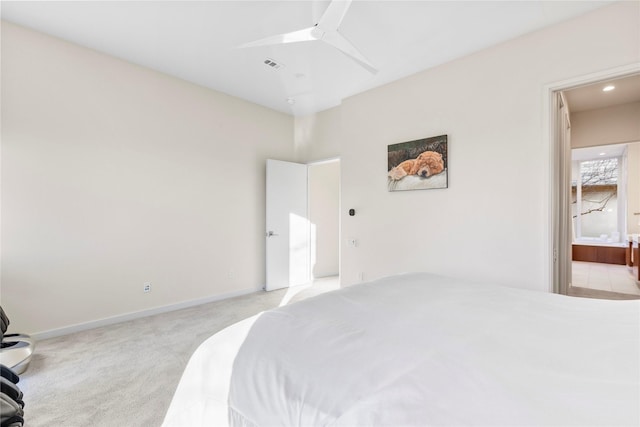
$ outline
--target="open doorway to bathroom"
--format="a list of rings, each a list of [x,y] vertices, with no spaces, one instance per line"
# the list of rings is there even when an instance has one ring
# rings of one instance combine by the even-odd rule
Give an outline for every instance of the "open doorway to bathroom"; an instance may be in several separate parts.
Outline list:
[[[637,246],[638,220],[634,214],[637,210],[640,199],[639,179],[640,161],[640,141],[635,143],[606,145],[572,149],[571,209],[572,217],[572,277],[570,294],[610,292],[612,297],[616,294],[630,295],[640,298],[640,287],[634,274],[633,265],[634,258],[633,253],[634,235]]]
[[[638,273],[639,258],[637,252],[640,223],[640,119],[640,73],[593,83],[562,91],[569,117],[569,131],[570,157],[567,161],[566,170],[569,175],[570,189],[568,193],[571,247],[568,294],[577,296],[616,299],[640,298],[640,277]]]

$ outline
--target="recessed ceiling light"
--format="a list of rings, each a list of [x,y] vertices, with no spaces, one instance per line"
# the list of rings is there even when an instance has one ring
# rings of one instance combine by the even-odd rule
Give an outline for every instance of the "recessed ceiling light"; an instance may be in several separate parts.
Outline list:
[[[606,152],[603,152],[599,153],[600,156],[602,156],[606,155]]]
[[[606,86],[601,90],[605,92],[611,91],[615,89],[615,86],[611,85],[608,85]]]
[[[296,101],[294,98],[287,98],[286,101],[289,105],[294,105]]]

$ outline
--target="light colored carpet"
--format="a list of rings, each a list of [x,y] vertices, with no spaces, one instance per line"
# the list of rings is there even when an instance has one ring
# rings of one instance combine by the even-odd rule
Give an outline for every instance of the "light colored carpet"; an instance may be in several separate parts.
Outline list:
[[[311,286],[301,286],[284,290],[257,293],[216,302],[41,341],[37,343],[36,350],[28,370],[21,375],[19,386],[25,396],[25,425],[29,427],[51,426],[82,427],[160,426],[183,371],[193,351],[212,334],[236,322],[262,311],[338,288],[340,281],[336,278],[319,279]]]

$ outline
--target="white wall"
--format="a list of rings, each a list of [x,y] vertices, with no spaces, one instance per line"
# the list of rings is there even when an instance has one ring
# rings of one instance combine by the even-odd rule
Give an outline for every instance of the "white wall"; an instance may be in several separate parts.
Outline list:
[[[549,141],[545,131],[545,86],[561,81],[640,61],[640,3],[623,2],[347,99],[340,107],[308,117],[296,119],[4,23],[2,30],[2,304],[12,318],[12,328],[33,333],[173,303],[258,288],[264,276],[264,161],[267,157],[304,161],[341,157],[341,271],[343,284],[357,282],[362,271],[367,279],[400,272],[422,270],[548,291],[547,272],[549,225]],[[386,145],[441,134],[449,134],[449,189],[388,193],[386,187]],[[144,295],[141,290],[143,281],[153,281],[153,292]],[[352,236],[360,242],[355,249],[345,243]],[[348,208],[357,209],[354,218],[347,215]]]
[[[640,234],[640,148],[640,142],[636,142],[628,145],[627,158],[627,170],[628,174],[627,179],[627,233],[632,234]]]
[[[296,117],[294,123],[294,134],[296,150],[296,154],[301,158],[308,162],[317,161],[322,161],[331,158],[337,157],[341,150],[343,133],[342,128],[342,120],[341,115],[343,111],[339,108],[334,108],[304,117]]]
[[[586,147],[631,142],[640,141],[640,102],[635,102],[611,107],[572,113],[571,114],[571,142],[572,148]]]
[[[187,301],[256,290],[264,284],[264,167],[266,157],[296,160],[291,117],[4,22],[2,25],[2,305],[12,320],[11,330],[32,334]],[[143,282],[152,281],[152,292],[142,293]]]
[[[549,197],[549,139],[545,131],[545,87],[580,76],[640,62],[640,2],[623,2],[423,72],[345,100],[338,109],[341,120],[340,149],[341,165],[342,242],[341,275],[343,284],[356,283],[363,272],[365,280],[405,271],[427,271],[545,291],[550,290],[548,265],[550,228]],[[449,189],[388,193],[386,183],[387,145],[442,134],[449,135]],[[346,238],[356,237],[360,244],[355,248],[347,246]],[[359,214],[350,218],[344,210],[353,207]]]
[[[318,163],[309,165],[308,179],[309,183],[309,219],[312,226],[312,276],[316,278],[339,275],[339,239],[340,231],[339,227],[340,205],[340,161],[335,161]]]

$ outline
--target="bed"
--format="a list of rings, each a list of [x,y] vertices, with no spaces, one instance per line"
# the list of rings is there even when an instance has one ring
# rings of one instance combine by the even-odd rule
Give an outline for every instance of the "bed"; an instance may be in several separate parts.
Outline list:
[[[640,300],[615,301],[578,298],[512,288],[475,283],[423,273],[395,276],[334,291],[256,315],[213,335],[196,350],[186,367],[165,418],[163,426],[274,426],[471,425],[640,426]]]

